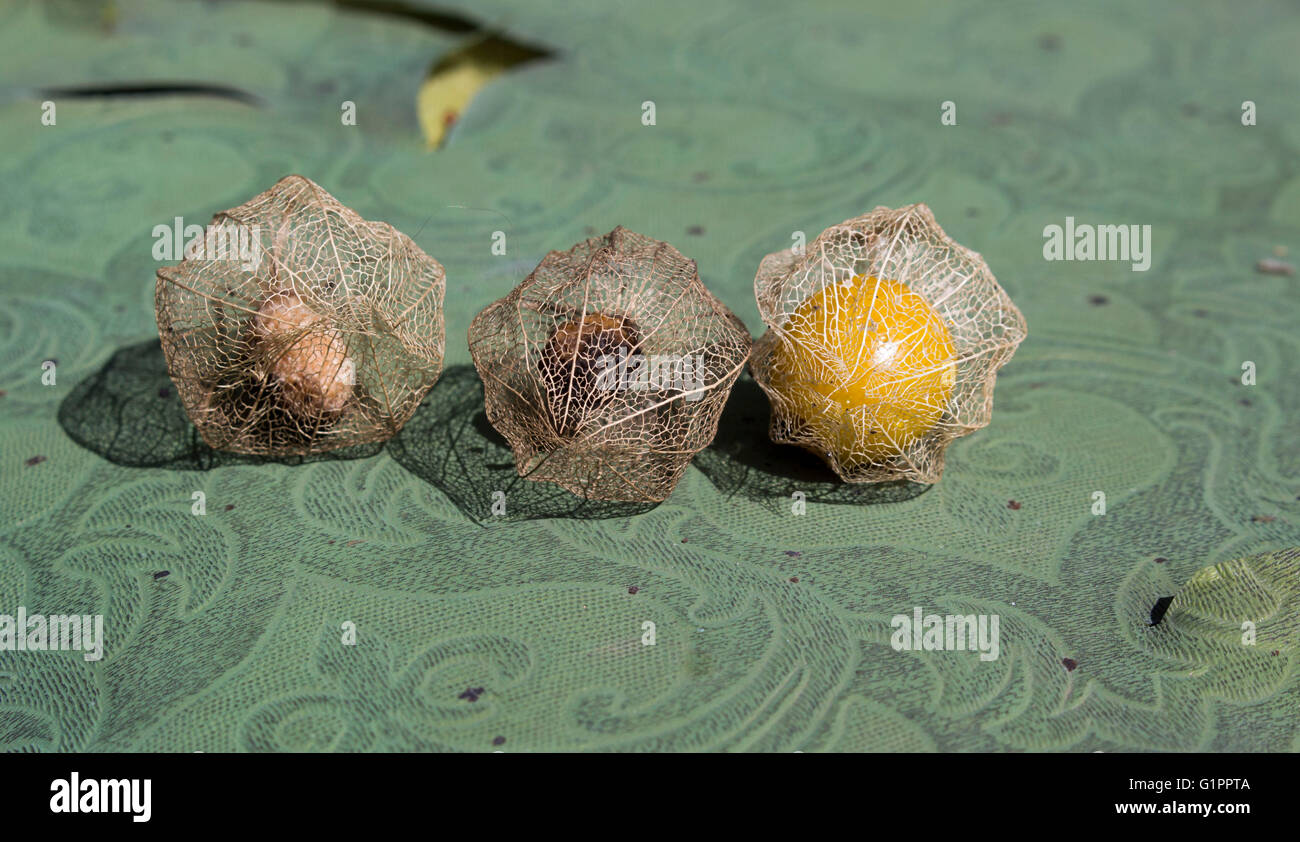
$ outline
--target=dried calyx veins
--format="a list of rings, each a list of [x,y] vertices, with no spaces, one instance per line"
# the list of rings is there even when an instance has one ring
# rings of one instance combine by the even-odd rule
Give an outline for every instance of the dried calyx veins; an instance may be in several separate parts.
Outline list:
[[[979,256],[948,238],[926,206],[918,204],[895,210],[883,207],[825,230],[800,255],[789,249],[765,257],[754,282],[759,309],[769,329],[755,346],[750,368],[772,402],[771,436],[775,442],[798,445],[819,455],[847,482],[879,482],[905,479],[933,484],[940,478],[947,444],[990,423],[996,371],[1007,362],[1027,333],[1023,317]]]
[[[190,417],[209,446],[220,450],[280,457],[301,455],[385,440],[401,428],[441,373],[444,339],[442,305],[446,279],[442,266],[389,224],[367,221],[305,176],[289,176],[241,205],[215,215],[208,231],[235,231],[249,251],[232,260],[229,255],[194,252],[177,265],[159,268],[155,288],[155,311],[168,371]]]
[[[694,455],[713,439],[732,384],[740,375],[750,352],[750,337],[742,322],[701,283],[696,263],[665,242],[618,227],[606,235],[589,239],[564,252],[551,251],[510,294],[485,308],[474,319],[469,330],[470,350],[484,385],[486,418],[511,443],[518,473],[530,480],[557,483],[572,493],[591,500],[658,502],[670,495]]]
[[[861,461],[880,462],[906,449],[935,426],[951,398],[956,375],[956,347],[941,317],[924,299],[897,281],[858,277],[826,287],[803,302],[783,329],[784,340],[778,347],[772,370],[772,386],[782,391],[802,420],[835,451],[840,463],[849,466]]]

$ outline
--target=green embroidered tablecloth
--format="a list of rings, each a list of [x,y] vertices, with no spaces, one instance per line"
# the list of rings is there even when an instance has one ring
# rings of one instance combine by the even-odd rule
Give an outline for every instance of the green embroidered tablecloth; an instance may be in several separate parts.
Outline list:
[[[104,616],[103,660],[67,651],[0,651],[0,744],[10,751],[450,750],[1300,750],[1300,467],[1297,278],[1255,266],[1300,253],[1300,14],[1287,2],[1153,3],[488,2],[391,5],[60,1],[0,3],[0,611]],[[809,456],[765,442],[766,400],[747,376],[737,386],[715,445],[699,455],[670,499],[657,507],[583,503],[555,487],[516,480],[507,447],[486,422],[464,338],[472,315],[520,281],[543,255],[619,225],[671,242],[699,263],[702,279],[758,335],[752,278],[762,256],[871,208],[925,201],[951,236],[981,254],[1028,319],[1030,336],[999,378],[992,425],[952,445],[943,481],[931,488],[838,486]],[[294,172],[310,177],[367,218],[391,222],[447,267],[447,371],[405,430],[385,446],[295,465],[212,453],[195,436],[166,377],[153,323],[154,225],[205,222]],[[549,53],[483,88],[439,150],[426,150],[413,105],[424,74],[481,26]],[[1000,656],[894,649],[891,617],[923,612],[1000,617]],[[1045,261],[1043,229],[1081,223],[1151,225],[1150,269],[1122,261]],[[1153,605],[1175,596],[1161,623],[1149,626]],[[505,491],[506,516],[491,515],[493,491]]]

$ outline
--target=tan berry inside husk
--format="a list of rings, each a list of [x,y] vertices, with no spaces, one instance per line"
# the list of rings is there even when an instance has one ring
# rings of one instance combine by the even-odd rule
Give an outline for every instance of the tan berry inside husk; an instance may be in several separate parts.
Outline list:
[[[253,321],[253,331],[259,350],[269,361],[271,374],[288,409],[302,417],[335,416],[342,412],[352,395],[356,380],[356,365],[347,354],[347,346],[338,330],[329,330],[327,320],[306,306],[294,291],[284,290],[272,294],[264,301]]]

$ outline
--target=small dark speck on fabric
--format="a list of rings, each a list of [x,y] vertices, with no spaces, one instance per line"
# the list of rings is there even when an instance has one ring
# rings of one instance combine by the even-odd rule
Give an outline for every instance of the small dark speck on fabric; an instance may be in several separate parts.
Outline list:
[[[25,460],[24,464],[29,467],[37,465],[47,460],[47,457],[43,455],[35,455]]]
[[[1174,598],[1173,596],[1159,598],[1151,609],[1150,616],[1150,625],[1154,626],[1159,624],[1163,618]]]
[[[1072,671],[1077,668],[1078,665],[1076,660],[1067,657],[1062,659],[1062,663],[1067,671]]]
[[[1019,501],[1013,500],[1009,500],[1007,506],[1010,510],[1020,510],[1022,505]]]

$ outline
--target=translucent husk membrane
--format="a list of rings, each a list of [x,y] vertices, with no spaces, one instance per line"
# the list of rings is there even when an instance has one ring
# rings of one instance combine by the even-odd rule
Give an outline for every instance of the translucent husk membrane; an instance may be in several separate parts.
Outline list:
[[[618,227],[608,235],[587,240],[567,252],[552,252],[507,296],[484,309],[473,320],[468,338],[475,365],[484,383],[487,418],[512,446],[519,474],[533,480],[551,481],[588,500],[661,501],[669,495],[694,455],[713,440],[726,399],[749,354],[750,337],[745,327],[700,281],[695,263],[668,244]]]
[[[214,449],[271,456],[301,455],[387,439],[400,429],[441,374],[444,350],[443,301],[445,282],[444,268],[388,223],[366,221],[307,178],[291,175],[243,205],[215,215],[207,231],[217,230],[199,255],[187,252],[181,264],[158,269],[155,293],[156,316],[168,370],[188,414],[207,443]],[[246,237],[247,252],[237,247],[238,236]]]
[[[847,482],[913,481],[934,484],[941,476],[947,444],[990,423],[996,371],[1009,360],[1028,331],[1023,317],[979,255],[948,238],[924,203],[893,210],[883,207],[825,230],[799,254],[793,249],[767,255],[755,277],[755,294],[767,331],[754,345],[750,369],[772,403],[771,439],[800,446],[820,456]]]

